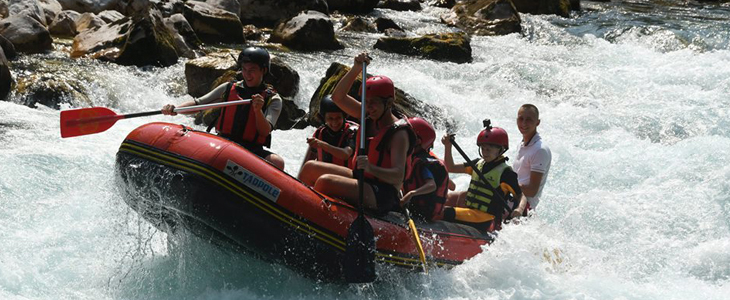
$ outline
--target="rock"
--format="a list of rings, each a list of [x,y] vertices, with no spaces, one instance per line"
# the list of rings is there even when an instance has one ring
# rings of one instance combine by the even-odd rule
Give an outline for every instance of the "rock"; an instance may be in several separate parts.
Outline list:
[[[272,43],[280,43],[290,48],[303,51],[327,50],[342,49],[344,48],[335,36],[333,23],[328,16],[320,12],[314,11],[304,11],[290,20],[280,23],[276,28],[268,41]]]
[[[52,22],[59,13],[63,10],[60,4],[57,0],[40,0],[38,1],[44,12],[46,19],[46,24],[51,24]]]
[[[475,35],[503,35],[521,32],[521,20],[517,11],[510,0],[468,0],[456,4],[449,13],[441,17],[442,21],[447,24],[461,29],[468,33]]]
[[[388,37],[394,37],[403,38],[407,37],[407,35],[405,31],[393,28],[389,28],[385,30],[384,34]]]
[[[69,10],[65,10],[56,15],[56,18],[54,19],[49,27],[49,31],[52,35],[62,37],[74,37],[78,33],[77,28],[77,20],[80,18],[81,14],[75,11]]]
[[[379,0],[327,0],[328,5],[330,11],[338,11],[346,13],[357,14],[367,14],[373,11],[378,4]]]
[[[13,44],[7,39],[4,36],[0,35],[0,48],[2,48],[5,56],[7,60],[13,60],[17,57],[17,53]]]
[[[384,32],[388,29],[396,29],[402,31],[404,30],[392,20],[387,18],[381,17],[380,17],[375,20],[376,27],[378,32]]]
[[[396,110],[410,117],[418,116],[430,121],[435,126],[446,127],[447,129],[454,128],[456,123],[445,115],[438,107],[425,103],[414,98],[396,86],[396,95],[395,104]],[[331,94],[339,80],[345,75],[350,68],[344,65],[335,62],[330,65],[326,72],[325,77],[320,80],[320,84],[312,96],[309,106],[308,120],[311,125],[316,127],[322,124],[316,116],[319,110],[319,101],[325,95]],[[353,84],[348,94],[354,98],[359,99],[358,93],[362,82],[359,77]]]
[[[13,84],[13,80],[9,64],[2,49],[0,47],[0,100],[6,100],[8,95],[10,92]]]
[[[236,15],[240,14],[241,8],[241,4],[240,6],[239,0],[208,0],[205,2],[213,6],[232,13]]]
[[[31,17],[40,23],[44,26],[47,26],[47,22],[44,9],[40,4],[38,0],[11,0],[9,7],[9,16],[20,15],[26,15]]]
[[[431,34],[416,38],[398,37],[384,37],[379,39],[374,46],[375,49],[380,49],[384,51],[413,56],[417,56],[440,61],[446,61],[460,63],[472,62],[470,39],[465,33],[446,33],[444,34]]]
[[[16,15],[0,20],[0,34],[12,43],[16,51],[23,53],[41,53],[53,50],[52,39],[49,32],[42,24],[32,17],[25,15]]]
[[[456,0],[433,0],[428,2],[428,5],[436,7],[447,8],[451,8],[456,4]]]
[[[263,39],[264,35],[262,31],[255,26],[256,25],[248,24],[250,25],[246,25],[243,27],[243,31],[244,39],[247,41],[263,41]]]
[[[98,17],[106,23],[111,23],[119,20],[125,17],[124,15],[117,11],[106,10],[98,14]]]
[[[182,14],[184,9],[185,3],[181,0],[170,0],[163,2],[155,2],[153,3],[160,12],[162,13],[163,17],[167,18],[175,14]]]
[[[106,24],[97,29],[90,29],[79,33],[74,39],[71,55],[72,58],[87,57],[110,61],[123,65],[144,66],[148,65],[169,66],[176,63],[178,59],[178,55],[174,47],[174,36],[171,30],[165,26],[160,13],[156,9],[145,15],[139,15],[134,18],[127,17],[112,23]]]
[[[86,95],[87,91],[79,81],[71,80],[64,78],[60,78],[50,73],[35,73],[26,77],[18,78],[17,86],[16,88],[21,104],[34,108],[39,104],[55,109],[60,109],[60,103],[66,103],[77,104],[73,102],[80,102],[84,105],[88,105],[90,101]]]
[[[202,43],[199,39],[190,25],[182,14],[176,14],[163,20],[165,24],[173,33],[175,37],[175,49],[179,55],[188,58],[196,58],[197,56],[194,50],[200,50],[202,46]]]
[[[131,0],[58,0],[63,10],[73,10],[82,13],[90,12],[96,14],[106,10],[111,10],[115,9],[119,6],[121,2]]]
[[[570,2],[570,6],[572,11],[580,11],[581,9],[581,7],[580,0],[569,0]]]
[[[152,3],[148,0],[121,0],[117,6],[117,10],[125,16],[131,16],[129,17],[135,16],[139,14],[147,14],[152,7]]]
[[[531,14],[535,15],[544,14],[553,14],[558,15],[564,17],[569,17],[570,10],[571,6],[570,0],[541,0],[537,1],[533,0],[512,0],[513,3],[518,12]]]
[[[398,11],[421,11],[421,6],[419,0],[383,0],[378,3],[377,7],[379,8],[390,9]]]
[[[362,32],[368,32],[372,33],[377,32],[375,25],[366,19],[361,17],[356,16],[350,18],[346,25],[342,29],[343,31]]]
[[[0,0],[0,19],[3,19],[8,17],[9,15],[9,5],[7,2],[7,0]]]
[[[88,29],[97,29],[106,24],[106,22],[95,14],[90,12],[88,12],[80,15],[76,21],[76,31],[79,33],[84,31]]]
[[[252,24],[261,27],[267,27],[272,28],[276,26],[279,21],[290,19],[303,11],[310,10],[318,11],[325,14],[329,13],[327,2],[324,0],[240,0],[241,9],[240,14],[240,21],[246,24]]]
[[[183,10],[184,15],[197,35],[202,41],[212,43],[224,42],[225,43],[244,43],[243,32],[243,27],[241,22],[236,14],[215,7],[204,2],[196,1],[188,1]]]

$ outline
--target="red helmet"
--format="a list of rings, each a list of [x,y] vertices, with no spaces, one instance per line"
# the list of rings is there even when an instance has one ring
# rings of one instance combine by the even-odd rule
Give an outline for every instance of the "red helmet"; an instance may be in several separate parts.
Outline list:
[[[504,129],[497,127],[487,127],[480,132],[477,138],[477,145],[479,146],[483,144],[492,144],[500,146],[504,148],[504,152],[509,149],[508,133]]]
[[[380,75],[376,75],[366,79],[366,92],[368,96],[374,96],[384,98],[395,98],[395,90],[394,85],[391,79],[385,76]],[[360,88],[359,93],[362,94],[362,88]]]
[[[423,119],[418,117],[408,118],[408,121],[413,129],[416,135],[420,140],[420,144],[423,149],[429,149],[436,138],[436,134],[434,129],[430,123]]]

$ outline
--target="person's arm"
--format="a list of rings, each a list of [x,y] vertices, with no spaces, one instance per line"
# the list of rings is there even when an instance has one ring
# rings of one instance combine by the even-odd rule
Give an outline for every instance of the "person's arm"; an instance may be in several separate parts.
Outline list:
[[[410,200],[415,196],[427,194],[436,191],[437,187],[434,178],[433,174],[427,167],[423,167],[419,170],[415,170],[412,172],[416,172],[420,171],[422,175],[421,175],[425,182],[423,185],[417,188],[406,193],[401,200],[401,206],[407,205]]]
[[[225,94],[228,83],[225,83],[220,85],[203,96],[199,98],[184,102],[178,105],[166,104],[168,105],[163,106],[162,113],[166,115],[177,115],[177,113],[173,111],[176,108],[180,108],[192,106],[197,105],[213,103],[222,101]],[[190,114],[197,113],[200,111],[192,111],[188,112],[183,112],[183,114]]]
[[[454,162],[452,152],[452,146],[450,138],[450,135],[446,134],[441,139],[442,143],[445,147],[444,154],[444,164],[446,168],[449,173],[467,173],[466,166],[465,168],[464,164],[456,165]]]
[[[363,155],[359,156],[357,162],[359,167],[364,166],[365,171],[372,174],[381,181],[393,185],[397,187],[401,185],[405,175],[407,152],[409,146],[408,133],[403,130],[398,130],[393,136],[391,140],[391,166],[393,167],[387,168],[380,167],[369,163],[366,156]]]
[[[544,175],[545,174],[538,172],[532,171],[531,170],[529,183],[520,185],[521,188],[524,194],[529,197],[533,197],[537,194],[538,190],[539,192],[540,184]]]
[[[337,147],[320,140],[317,141],[319,141],[318,146],[324,150],[325,151],[331,154],[336,158],[345,160],[349,158],[352,154],[353,153],[353,149],[352,148],[348,146],[341,148],[342,147]]]
[[[252,96],[254,113],[256,114],[256,128],[259,134],[259,135],[266,136],[274,129],[280,115],[283,105],[281,98],[277,93],[271,97],[270,102],[266,110],[265,116],[263,110],[264,99],[262,95],[256,94]]]
[[[331,97],[334,103],[347,114],[359,120],[361,116],[361,105],[359,101],[348,95],[349,91],[357,77],[362,71],[362,65],[364,61],[367,65],[371,60],[367,57],[367,53],[362,53],[355,57],[353,66],[340,80],[333,91]],[[365,80],[363,77],[363,84]]]

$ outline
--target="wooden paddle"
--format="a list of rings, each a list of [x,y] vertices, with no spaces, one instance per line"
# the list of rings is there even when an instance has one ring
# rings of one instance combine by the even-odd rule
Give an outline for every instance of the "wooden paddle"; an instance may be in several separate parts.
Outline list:
[[[92,107],[90,108],[82,108],[62,111],[60,117],[61,138],[64,138],[92,134],[105,131],[114,125],[119,119],[125,119],[162,114],[162,111],[152,111],[119,115],[107,108],[103,107]],[[178,113],[193,112],[207,109],[238,105],[247,103],[251,101],[250,99],[241,100],[200,105],[180,108],[176,108],[172,111]]]
[[[346,239],[346,245],[345,256],[343,264],[343,271],[347,282],[352,283],[365,283],[374,281],[376,277],[375,268],[375,252],[376,248],[373,229],[371,225],[365,216],[363,208],[364,171],[360,168],[353,171],[358,173],[358,191],[359,203],[358,216],[349,227]],[[358,155],[367,155],[366,142],[366,109],[366,63],[363,61],[362,74],[361,114],[360,123],[360,144]]]

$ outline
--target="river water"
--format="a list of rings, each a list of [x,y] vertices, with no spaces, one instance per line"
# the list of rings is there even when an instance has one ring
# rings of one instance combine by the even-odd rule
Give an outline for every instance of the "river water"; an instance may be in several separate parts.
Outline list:
[[[191,118],[162,116],[122,120],[104,133],[67,139],[59,138],[59,111],[42,105],[34,109],[17,103],[33,101],[14,94],[0,109],[0,299],[580,299],[726,299],[730,293],[730,47],[730,5],[677,1],[583,2],[584,11],[569,18],[523,15],[523,34],[472,38],[473,64],[440,63],[374,51],[369,73],[389,75],[399,87],[422,101],[436,105],[458,122],[458,140],[472,157],[477,155],[473,142],[485,117],[509,132],[511,148],[507,156],[515,156],[520,137],[514,120],[519,105],[532,102],[541,109],[541,125],[537,128],[553,152],[552,167],[536,217],[506,227],[488,250],[453,270],[433,270],[428,276],[387,269],[380,270],[381,280],[373,284],[347,286],[313,281],[279,265],[271,265],[252,257],[221,250],[196,237],[182,235],[170,240],[125,205],[114,185],[114,158],[119,145],[130,130],[154,120],[193,125]],[[109,107],[122,114],[150,110],[189,99],[185,95],[184,62],[165,69],[125,67],[84,60],[70,60],[64,51],[23,57],[14,63],[16,78],[58,66],[51,74],[82,77],[85,92],[93,105]],[[378,34],[340,34],[349,48],[333,54],[279,54],[302,76],[297,103],[304,108],[331,62],[352,63],[343,57],[371,47]],[[315,128],[274,132],[273,151],[285,157],[287,173],[297,174],[305,147],[305,139]],[[437,22],[442,9],[428,8],[420,13],[379,10],[373,14],[392,18],[410,32],[421,34],[452,30]],[[452,176],[460,189],[465,189],[469,179],[464,176]],[[443,145],[436,145],[435,153],[443,153]]]

